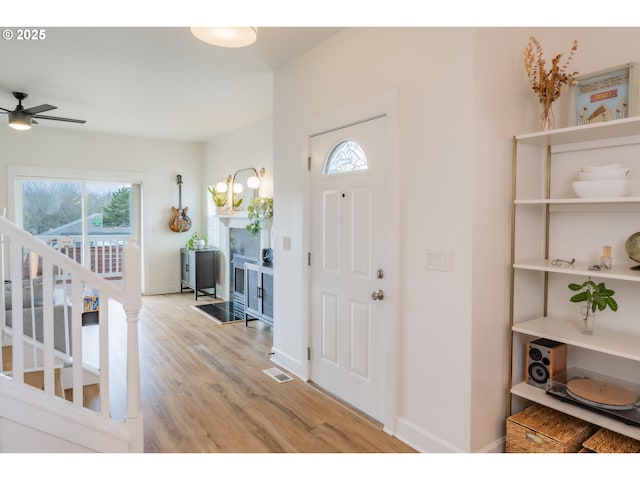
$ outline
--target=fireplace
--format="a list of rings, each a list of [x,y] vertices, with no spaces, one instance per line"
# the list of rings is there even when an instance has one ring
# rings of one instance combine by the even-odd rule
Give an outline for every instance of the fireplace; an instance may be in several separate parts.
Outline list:
[[[250,257],[238,254],[234,254],[231,263],[231,272],[230,291],[232,292],[233,310],[235,317],[244,318],[245,312],[245,294],[244,290],[245,280],[245,263],[258,263],[259,259],[255,257]]]
[[[238,301],[240,310],[244,316],[244,297],[240,298],[244,284],[244,264],[248,261],[258,264],[260,257],[261,239],[253,237],[247,230],[248,218],[245,212],[237,212],[236,214],[218,216],[219,240],[218,246],[220,250],[218,267],[220,283],[220,297],[226,299],[230,302]],[[235,256],[240,270],[237,282],[236,280],[234,260]]]

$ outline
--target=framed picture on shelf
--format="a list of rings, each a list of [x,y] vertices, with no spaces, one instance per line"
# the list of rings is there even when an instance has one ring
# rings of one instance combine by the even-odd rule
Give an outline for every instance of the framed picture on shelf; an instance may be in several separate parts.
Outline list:
[[[570,84],[570,103],[569,126],[577,126],[626,118],[638,115],[638,63],[634,62],[584,75],[576,76]]]

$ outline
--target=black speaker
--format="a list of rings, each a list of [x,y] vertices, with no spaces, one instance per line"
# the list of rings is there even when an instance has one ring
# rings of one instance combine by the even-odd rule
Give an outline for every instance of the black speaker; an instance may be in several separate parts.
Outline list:
[[[546,388],[548,379],[566,370],[567,360],[567,345],[562,343],[542,338],[527,343],[526,352],[526,373],[527,383],[540,388]]]

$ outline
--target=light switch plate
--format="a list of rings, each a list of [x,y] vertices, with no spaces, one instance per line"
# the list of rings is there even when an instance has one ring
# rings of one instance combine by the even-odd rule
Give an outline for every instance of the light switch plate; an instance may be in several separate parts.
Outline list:
[[[282,239],[282,247],[283,251],[290,251],[291,249],[291,237],[289,236],[283,236]]]
[[[426,248],[426,269],[430,270],[445,271],[450,271],[450,261],[451,253],[449,249]]]

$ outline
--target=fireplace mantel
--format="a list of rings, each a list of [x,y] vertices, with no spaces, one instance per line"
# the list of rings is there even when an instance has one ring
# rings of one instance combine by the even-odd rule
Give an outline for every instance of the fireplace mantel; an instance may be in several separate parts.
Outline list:
[[[228,228],[242,228],[248,224],[248,212],[244,211],[229,215],[218,215],[218,220]]]
[[[221,292],[219,296],[223,298],[227,301],[231,301],[231,293],[229,286],[231,275],[230,269],[231,255],[231,243],[230,238],[232,229],[245,229],[249,222],[246,210],[232,215],[218,215],[219,243],[218,268],[220,284],[217,285],[217,291]],[[260,249],[265,247],[263,239],[261,237],[258,251],[256,257],[259,257]]]

